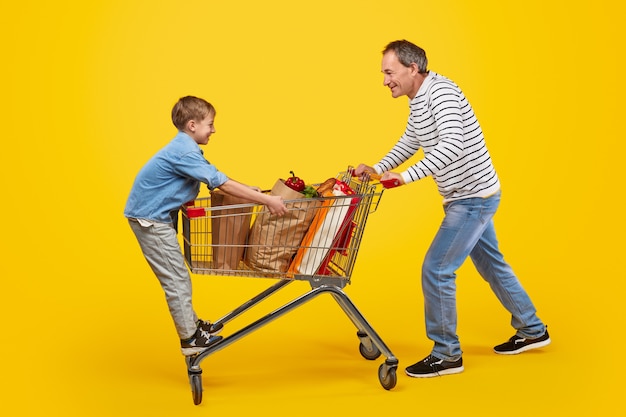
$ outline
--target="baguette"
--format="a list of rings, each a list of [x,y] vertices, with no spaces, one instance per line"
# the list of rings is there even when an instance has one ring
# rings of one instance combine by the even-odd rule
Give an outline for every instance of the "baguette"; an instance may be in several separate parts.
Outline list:
[[[330,178],[318,186],[317,191],[320,196],[326,196],[332,193],[333,188],[336,183],[336,179],[334,178]]]

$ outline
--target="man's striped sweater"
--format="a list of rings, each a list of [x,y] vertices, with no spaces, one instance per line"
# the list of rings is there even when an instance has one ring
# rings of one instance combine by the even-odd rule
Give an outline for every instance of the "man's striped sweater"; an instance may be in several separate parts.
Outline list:
[[[379,174],[396,168],[413,156],[422,147],[425,157],[401,173],[406,184],[429,176],[433,177],[445,202],[472,197],[486,197],[498,191],[500,187],[499,180],[487,149],[481,128],[471,106],[461,90],[455,83],[445,77],[430,71],[416,95],[409,103],[410,113],[404,134],[389,152],[374,167]]]

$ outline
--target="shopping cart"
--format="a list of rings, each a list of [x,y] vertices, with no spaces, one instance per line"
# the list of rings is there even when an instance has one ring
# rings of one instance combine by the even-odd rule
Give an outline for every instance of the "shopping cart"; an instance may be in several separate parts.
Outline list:
[[[272,216],[263,205],[243,204],[216,205],[215,198],[199,198],[183,207],[182,214],[184,256],[192,273],[225,276],[275,278],[279,281],[215,322],[223,325],[237,317],[287,285],[297,281],[307,281],[310,285],[310,290],[277,309],[223,338],[200,353],[186,358],[189,379],[195,405],[202,402],[201,362],[208,356],[228,346],[254,331],[324,293],[330,294],[356,327],[360,354],[366,359],[375,361],[382,353],[386,358],[377,371],[382,387],[389,390],[395,387],[397,380],[396,372],[398,361],[379,336],[342,289],[349,284],[368,216],[376,210],[383,192],[383,186],[378,182],[363,181],[353,176],[350,169],[336,176],[338,180],[349,186],[353,193],[348,194],[337,192],[331,196],[284,201],[289,211],[282,217]]]

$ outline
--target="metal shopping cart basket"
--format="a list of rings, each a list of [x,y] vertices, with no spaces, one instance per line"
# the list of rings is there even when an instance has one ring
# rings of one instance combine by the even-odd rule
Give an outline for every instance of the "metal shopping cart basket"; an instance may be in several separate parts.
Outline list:
[[[368,216],[376,210],[384,189],[379,182],[362,181],[354,177],[350,169],[337,175],[337,180],[349,187],[350,193],[336,192],[331,196],[284,201],[289,211],[282,217],[272,216],[263,205],[241,204],[218,205],[215,196],[197,199],[183,207],[182,214],[184,256],[192,273],[225,276],[275,278],[279,281],[215,322],[225,324],[287,285],[297,281],[307,281],[310,285],[309,291],[268,314],[223,338],[200,353],[186,358],[189,379],[195,405],[202,402],[201,362],[206,357],[228,346],[259,328],[324,293],[330,294],[356,327],[360,354],[366,359],[375,361],[382,353],[386,358],[377,371],[382,387],[389,390],[396,386],[398,361],[372,327],[342,289],[349,284]]]

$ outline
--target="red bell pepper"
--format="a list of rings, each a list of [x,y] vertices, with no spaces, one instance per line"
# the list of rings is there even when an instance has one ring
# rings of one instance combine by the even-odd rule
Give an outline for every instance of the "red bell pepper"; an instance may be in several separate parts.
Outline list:
[[[290,170],[290,174],[293,175],[285,181],[285,185],[294,190],[298,192],[302,192],[305,188],[305,184],[303,180],[296,176],[294,172]]]

